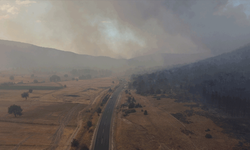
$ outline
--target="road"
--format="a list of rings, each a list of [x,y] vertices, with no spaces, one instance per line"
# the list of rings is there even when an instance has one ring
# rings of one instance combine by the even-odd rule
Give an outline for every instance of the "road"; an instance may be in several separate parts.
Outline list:
[[[112,97],[108,102],[103,112],[102,111],[102,115],[99,126],[97,132],[95,140],[94,138],[94,143],[93,150],[109,150],[110,136],[111,125],[113,111],[117,100],[119,95],[123,88],[124,84],[121,84],[115,91],[112,96]]]

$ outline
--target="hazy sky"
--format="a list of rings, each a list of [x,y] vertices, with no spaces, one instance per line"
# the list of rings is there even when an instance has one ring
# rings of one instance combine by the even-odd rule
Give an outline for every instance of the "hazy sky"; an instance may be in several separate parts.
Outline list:
[[[250,42],[250,0],[6,0],[0,0],[0,39],[18,41],[45,47],[49,47],[83,54],[96,55],[101,55],[119,58],[129,58],[142,55],[154,53],[190,53],[205,52],[215,54],[233,50]]]

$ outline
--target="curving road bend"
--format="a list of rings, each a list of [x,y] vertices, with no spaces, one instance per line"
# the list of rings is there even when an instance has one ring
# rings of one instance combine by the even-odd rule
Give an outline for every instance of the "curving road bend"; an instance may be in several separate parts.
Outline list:
[[[93,147],[92,150],[109,150],[110,146],[110,137],[112,121],[112,116],[115,105],[119,95],[121,92],[123,88],[124,84],[122,82],[118,88],[117,88],[108,102],[104,110],[103,111],[99,125],[98,130],[97,128],[97,133],[93,143]]]

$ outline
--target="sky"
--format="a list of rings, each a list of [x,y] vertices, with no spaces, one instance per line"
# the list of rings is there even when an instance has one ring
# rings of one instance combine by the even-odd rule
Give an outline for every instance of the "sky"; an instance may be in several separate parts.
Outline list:
[[[250,0],[157,0],[60,0],[0,0],[0,39],[23,42],[45,47],[55,48],[60,50],[69,51],[77,53],[98,56],[107,56],[115,58],[130,58],[138,56],[159,53],[208,53],[216,55],[233,50],[250,43]]]

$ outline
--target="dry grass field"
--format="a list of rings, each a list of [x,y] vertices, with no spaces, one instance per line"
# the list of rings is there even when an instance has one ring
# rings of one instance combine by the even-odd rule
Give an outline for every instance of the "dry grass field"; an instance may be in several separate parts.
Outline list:
[[[174,99],[166,98],[161,98],[161,100],[157,100],[151,96],[147,97],[136,94],[132,90],[131,95],[123,93],[118,106],[116,109],[115,134],[115,146],[116,150],[229,150],[238,149],[237,146],[240,141],[222,132],[224,130],[218,126],[209,118],[193,113],[191,112],[202,112],[203,110],[198,107],[190,107],[187,105],[195,105],[191,103],[180,103],[174,102]],[[133,96],[138,104],[139,103],[144,107],[140,108],[135,108],[136,112],[124,117],[121,109],[128,109],[119,107],[126,102],[128,96]],[[212,138],[205,138],[206,133],[212,135]],[[147,110],[148,115],[144,115],[144,110]],[[177,119],[171,114],[177,114]],[[179,114],[183,114],[184,118]],[[211,131],[204,131],[208,129]]]
[[[101,97],[100,95],[105,93],[110,88],[112,88],[117,84],[116,79],[111,77],[107,78],[101,78],[97,79],[73,81],[74,80],[66,81],[62,81],[57,83],[51,82],[41,78],[40,81],[47,81],[44,83],[32,83],[34,79],[30,79],[30,76],[15,76],[15,79],[10,81],[9,76],[3,74],[0,78],[0,83],[7,82],[18,82],[22,81],[29,86],[54,86],[60,87],[65,85],[68,87],[57,90],[33,90],[27,99],[21,97],[21,94],[28,91],[26,90],[0,90],[0,150],[11,150],[15,149],[24,150],[47,149],[69,149],[70,147],[71,138],[73,138],[80,121],[84,121],[87,117],[86,109],[91,109],[90,105],[95,105],[99,102]],[[13,114],[8,114],[8,107],[14,104],[19,105],[23,110],[23,115],[15,117]],[[111,82],[115,80],[115,84]]]

